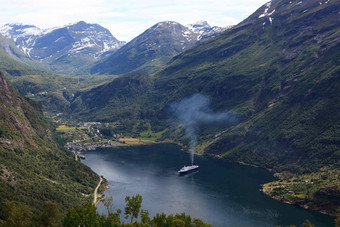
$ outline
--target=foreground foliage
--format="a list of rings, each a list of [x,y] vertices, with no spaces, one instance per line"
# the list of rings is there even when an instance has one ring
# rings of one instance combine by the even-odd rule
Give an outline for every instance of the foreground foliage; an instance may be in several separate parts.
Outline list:
[[[112,197],[107,198],[104,203],[104,205],[108,211],[107,215],[100,215],[93,204],[89,202],[82,206],[79,205],[69,209],[66,215],[62,213],[60,209],[62,207],[57,202],[51,201],[45,202],[43,210],[37,214],[33,214],[30,208],[24,204],[12,201],[5,201],[3,211],[6,217],[2,222],[0,219],[0,226],[14,226],[29,227],[42,226],[59,227],[63,226],[68,227],[78,226],[89,227],[139,227],[208,227],[212,225],[204,223],[201,219],[192,218],[184,213],[172,215],[167,215],[163,213],[158,213],[151,219],[147,210],[141,210],[142,198],[143,197],[138,194],[132,197],[126,196],[125,219],[127,220],[131,219],[129,224],[121,220],[121,215],[122,211],[119,209],[115,211],[112,208]],[[340,227],[340,209],[339,207],[335,223],[335,227]],[[308,219],[301,225],[304,227],[315,227]],[[140,215],[139,221],[133,221],[133,217],[137,219]],[[291,225],[288,227],[296,227],[295,225]]]
[[[93,204],[89,202],[82,206],[77,206],[69,209],[65,216],[60,212],[61,205],[55,202],[49,201],[46,202],[42,211],[38,214],[33,214],[30,208],[24,204],[12,201],[5,201],[4,206],[5,221],[0,222],[0,226],[20,226],[24,227],[39,226],[45,226],[56,227],[60,226],[71,227],[77,226],[100,227],[108,226],[107,227],[133,226],[146,227],[150,226],[157,227],[161,227],[165,226],[172,227],[207,227],[211,226],[198,219],[192,218],[184,213],[175,215],[157,214],[151,219],[147,210],[140,210],[142,202],[142,197],[138,193],[136,196],[126,197],[125,218],[130,219],[130,223],[125,223],[120,219],[121,210],[114,211],[110,209],[111,205],[112,199],[108,198],[108,203],[104,202],[108,209],[108,215],[100,215]],[[140,214],[140,221],[133,221],[134,218],[138,218]]]
[[[63,226],[132,226],[160,226],[158,227],[165,226],[173,227],[171,226],[201,227],[205,227],[212,226],[205,223],[199,219],[192,219],[190,215],[186,215],[185,213],[173,215],[167,215],[163,213],[159,214],[158,213],[151,219],[147,210],[141,210],[142,200],[142,196],[138,194],[132,197],[128,196],[125,199],[126,203],[125,212],[125,219],[130,220],[128,224],[120,220],[121,210],[118,209],[115,213],[109,208],[111,204],[112,200],[108,199],[109,203],[106,204],[108,209],[108,215],[100,215],[92,204],[88,203],[84,206],[78,206],[70,209],[67,214],[63,222]],[[140,216],[140,221],[132,221]]]

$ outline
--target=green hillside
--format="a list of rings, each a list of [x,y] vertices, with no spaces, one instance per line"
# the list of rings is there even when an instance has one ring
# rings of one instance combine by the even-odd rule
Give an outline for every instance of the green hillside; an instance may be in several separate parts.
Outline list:
[[[14,76],[26,75],[28,73],[37,72],[46,74],[48,72],[42,69],[46,69],[50,68],[47,65],[32,59],[19,50],[12,41],[6,38],[0,34],[0,58],[2,62],[1,69],[4,72],[8,72],[6,73],[11,74]],[[41,68],[41,69],[33,69],[32,67]],[[10,56],[11,58],[9,59],[6,57]],[[19,63],[15,63],[16,60]]]
[[[0,76],[0,165],[0,201],[1,207],[5,200],[17,201],[32,207],[34,211],[41,210],[45,201],[52,200],[62,204],[63,210],[91,199],[91,194],[99,181],[99,177],[86,166],[75,160],[72,154],[59,147],[55,140],[51,129],[49,125],[42,116],[41,110],[41,106],[37,103],[22,97],[15,91],[1,73]],[[0,211],[0,219],[3,218],[4,213]]]
[[[306,168],[317,168],[326,164],[334,163],[339,148],[339,142],[335,135],[339,130],[340,117],[339,113],[340,107],[336,99],[340,97],[340,70],[339,63],[340,51],[338,17],[336,12],[339,3],[320,5],[315,1],[308,2],[299,9],[290,9],[288,5],[283,6],[284,1],[276,1],[276,5],[270,7],[275,8],[274,23],[263,27],[263,23],[269,21],[258,17],[264,11],[266,6],[261,8],[246,20],[231,30],[181,54],[172,60],[163,71],[158,74],[159,79],[155,83],[156,89],[163,91],[158,93],[172,97],[176,100],[194,93],[202,93],[210,96],[215,110],[233,110],[243,114],[245,121],[231,128],[209,147],[206,151],[216,154],[222,154],[225,158],[257,164],[273,169],[282,170],[281,166],[289,167],[290,164],[304,167],[304,162],[308,163]],[[325,153],[315,157],[314,162],[310,156],[321,151]],[[309,11],[303,15],[299,14],[307,7]],[[328,158],[318,162],[325,154]],[[263,156],[265,152],[270,156]]]
[[[52,112],[64,112],[68,111],[68,109],[75,93],[79,91],[85,90],[103,83],[113,80],[116,76],[106,76],[102,75],[98,76],[94,76],[90,75],[86,76],[74,76],[55,74],[45,75],[41,75],[28,75],[17,77],[10,77],[10,81],[17,90],[22,94],[28,97],[37,101],[41,102],[43,106],[45,111]]]
[[[169,127],[169,120],[173,117],[169,111],[170,104],[198,93],[205,95],[211,99],[211,106],[214,111],[232,111],[238,114],[238,124],[202,129],[198,141],[197,151],[203,151],[207,154],[234,161],[252,164],[271,169],[277,173],[297,174],[316,172],[323,168],[339,170],[340,150],[340,101],[340,32],[338,10],[340,6],[339,1],[330,1],[326,4],[320,4],[315,0],[301,2],[297,1],[280,0],[264,5],[248,18],[233,28],[213,38],[199,44],[175,57],[159,72],[151,76],[129,75],[115,80],[111,83],[83,93],[79,93],[71,107],[75,116],[88,120],[122,121],[137,125],[150,123],[154,131],[160,131]],[[319,192],[312,191],[320,196],[327,211],[334,214],[339,199],[340,183],[336,180],[318,188]],[[187,141],[180,130],[169,130],[164,136],[186,144]],[[331,188],[335,197],[327,200],[327,188]],[[311,196],[304,199],[313,201],[316,197]],[[106,88],[115,88],[113,92]]]
[[[51,74],[46,70],[33,67],[34,66],[39,67],[40,65],[38,63],[26,56],[19,50],[16,47],[12,42],[0,35],[0,70],[7,76],[9,76],[16,77],[14,76],[33,75],[37,74],[42,75],[47,75]]]
[[[87,75],[77,76],[62,75],[53,73],[44,69],[40,69],[33,66],[40,66],[37,62],[31,59],[18,50],[11,41],[0,36],[0,71],[8,78],[15,89],[25,96],[40,102],[43,104],[44,110],[52,112],[55,111],[67,111],[68,108],[75,92],[90,88],[95,85],[101,84],[106,81],[110,81],[116,76],[106,76],[102,75],[98,76]],[[63,70],[66,70],[65,65]],[[73,67],[70,66],[71,71]]]

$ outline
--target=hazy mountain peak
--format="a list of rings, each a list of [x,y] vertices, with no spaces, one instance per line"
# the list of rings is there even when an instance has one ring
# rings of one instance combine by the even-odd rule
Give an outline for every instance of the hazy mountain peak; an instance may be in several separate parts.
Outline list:
[[[49,29],[41,29],[33,25],[13,24],[7,24],[1,27],[0,28],[0,33],[13,41],[18,48],[28,56],[36,60],[52,65],[55,70],[56,72],[71,73],[71,74],[76,72],[78,67],[86,65],[93,62],[97,59],[108,55],[119,49],[119,48],[126,43],[118,40],[105,28],[97,24],[89,24],[83,21],[80,21],[63,26]],[[53,66],[54,64],[59,64],[72,63],[74,60],[79,63],[73,67],[72,72],[66,71],[62,71],[66,68],[62,66],[60,71]]]
[[[201,20],[202,21],[198,21],[191,25],[202,26],[206,26],[210,27],[210,26],[207,21]]]
[[[150,72],[158,68],[170,60],[172,57],[202,40],[213,36],[225,30],[225,28],[216,27],[212,27],[205,21],[201,21],[196,24],[188,26],[184,26],[177,22],[173,21],[162,21],[154,25],[135,38],[115,53],[106,59],[98,63],[91,68],[91,73],[117,74],[121,74],[133,71],[145,71]]]
[[[200,40],[210,38],[226,30],[231,27],[221,27],[215,26],[211,27],[208,23],[207,21],[199,21],[195,23],[187,25],[188,29],[192,31],[198,35],[197,39]]]
[[[26,25],[18,23],[13,23],[9,24],[6,24],[1,27],[0,28],[0,33],[4,35],[5,37],[10,38],[15,38],[20,37],[33,35],[36,36],[40,35],[43,31],[43,30],[33,25]]]

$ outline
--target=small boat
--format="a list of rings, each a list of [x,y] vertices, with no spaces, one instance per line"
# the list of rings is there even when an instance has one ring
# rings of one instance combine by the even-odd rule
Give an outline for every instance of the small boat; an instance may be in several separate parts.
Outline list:
[[[185,175],[185,174],[197,171],[199,167],[198,165],[193,165],[189,166],[185,166],[183,167],[178,171],[179,175]]]

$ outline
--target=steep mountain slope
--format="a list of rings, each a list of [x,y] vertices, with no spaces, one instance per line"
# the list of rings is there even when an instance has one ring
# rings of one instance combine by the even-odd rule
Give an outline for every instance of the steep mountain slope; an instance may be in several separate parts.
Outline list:
[[[17,47],[28,56],[34,59],[50,65],[52,70],[56,72],[75,74],[84,73],[80,68],[84,65],[91,63],[114,52],[122,46],[124,42],[118,41],[108,30],[97,24],[88,24],[82,21],[77,23],[68,25],[64,27],[44,30],[31,25],[7,24],[0,28],[0,33],[14,41]]]
[[[284,169],[318,168],[335,162],[338,154],[339,146],[335,136],[339,129],[336,125],[340,122],[339,105],[336,101],[339,96],[339,40],[340,36],[338,11],[340,2],[331,1],[322,5],[317,1],[273,1],[262,7],[240,24],[227,32],[179,55],[158,75],[160,79],[156,89],[160,89],[169,96],[180,98],[198,92],[210,95],[215,109],[232,109],[244,114],[244,121],[231,128],[207,148],[208,152],[233,160],[244,161],[280,171]]]
[[[131,73],[118,78],[109,83],[97,87],[77,94],[72,104],[71,108],[76,111],[79,118],[97,120],[103,121],[120,120],[126,121],[128,125],[130,122],[134,122],[140,118],[140,112],[144,110],[146,107],[145,101],[149,99],[149,95],[153,87],[153,80],[145,73]]]
[[[45,111],[64,111],[68,108],[70,104],[69,102],[75,92],[83,89],[103,82],[112,80],[113,76],[93,76],[89,75],[81,76],[71,76],[55,74],[46,70],[33,67],[31,65],[38,65],[37,62],[26,56],[19,50],[16,47],[11,41],[1,36],[0,37],[0,69],[10,81],[17,91],[26,96],[42,103]]]
[[[35,61],[31,58],[26,55],[15,46],[14,42],[6,38],[0,34],[0,50],[12,57],[14,59],[22,63],[25,63],[32,66],[43,68],[43,67],[47,68],[48,67],[37,61]]]
[[[190,28],[184,26],[176,22],[170,21],[164,21],[156,24],[134,39],[112,55],[91,67],[91,73],[110,74],[122,74],[134,71],[147,72],[154,71],[169,61],[172,57],[202,40],[213,36],[223,31],[225,28],[211,27],[206,23],[191,25]]]
[[[41,106],[37,103],[27,100],[18,94],[11,86],[0,72],[0,196],[0,201],[1,207],[5,200],[10,200],[19,201],[28,205],[36,210],[42,208],[44,202],[48,200],[53,200],[61,203],[64,209],[81,203],[89,199],[83,195],[92,193],[98,181],[99,177],[88,168],[79,162],[75,161],[73,155],[59,148],[53,138],[52,132],[48,124],[44,119],[41,112]],[[0,219],[2,219],[3,212],[1,212]]]
[[[203,150],[208,154],[229,160],[243,162],[268,168],[281,173],[296,173],[321,171],[321,169],[335,169],[338,175],[340,155],[340,102],[340,32],[339,1],[322,1],[312,0],[308,1],[274,0],[263,6],[241,23],[229,30],[211,39],[204,41],[173,58],[170,63],[155,75],[150,76],[153,88],[145,90],[143,99],[137,99],[139,108],[124,109],[127,115],[131,110],[139,121],[150,121],[153,127],[166,127],[165,123],[171,116],[168,110],[169,104],[197,93],[201,93],[210,97],[214,111],[223,111],[230,110],[239,114],[238,123],[218,130],[202,132],[197,150]],[[79,115],[86,108],[86,115],[81,116],[103,120],[120,120],[124,114],[115,112],[126,102],[134,102],[126,97],[135,97],[137,89],[126,90],[126,85],[113,94],[106,93],[105,101],[97,105],[92,99],[99,99],[100,93],[96,93],[102,88],[79,94],[72,110]],[[339,181],[330,181],[301,199],[301,204],[334,214],[338,205],[340,186]],[[82,111],[76,104],[82,103]],[[111,87],[119,81],[113,81]]]
[[[37,68],[32,66],[33,65],[38,66],[42,66],[40,64],[25,55],[16,47],[12,41],[0,35],[0,58],[1,62],[0,66],[0,70],[8,76],[16,77],[17,76],[30,75],[34,74],[47,75],[51,73],[46,70]]]

